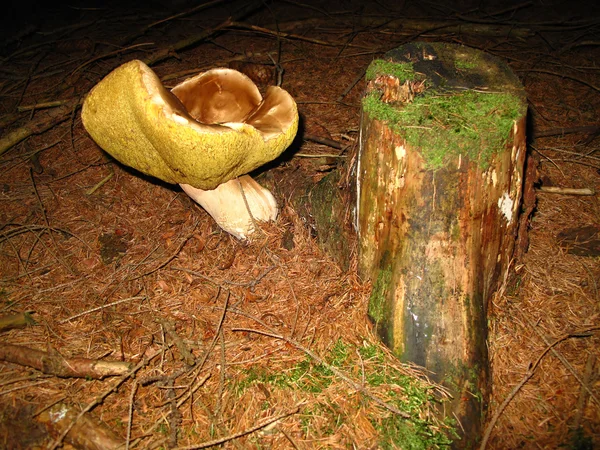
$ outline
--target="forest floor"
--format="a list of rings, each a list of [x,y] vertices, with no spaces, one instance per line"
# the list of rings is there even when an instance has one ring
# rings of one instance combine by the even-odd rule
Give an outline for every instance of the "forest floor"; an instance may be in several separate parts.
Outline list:
[[[424,369],[399,363],[374,336],[366,314],[370,286],[356,275],[356,254],[346,271],[319,247],[312,227],[286,198],[281,198],[278,222],[263,225],[251,242],[240,242],[219,229],[208,214],[175,187],[144,176],[114,161],[95,144],[81,124],[80,105],[87,92],[114,68],[132,59],[146,60],[167,88],[212,67],[231,67],[250,75],[261,91],[278,81],[296,99],[302,123],[293,145],[268,170],[317,182],[356,151],[365,67],[389,50],[415,40],[457,43],[480,49],[506,60],[525,86],[529,104],[528,154],[536,169],[537,206],[530,220],[528,251],[514,263],[501,290],[494,297],[489,323],[489,348],[493,386],[484,428],[489,434],[488,448],[590,449],[600,444],[600,200],[600,82],[597,7],[535,1],[493,7],[462,1],[460,9],[437,2],[314,2],[216,2],[199,7],[185,2],[175,11],[158,2],[142,7],[121,4],[101,7],[23,4],[3,28],[0,62],[0,318],[13,315],[30,323],[0,334],[0,448],[99,448],[76,441],[98,433],[104,448],[299,448],[446,448],[453,437],[452,424],[435,414],[448,397],[443,387],[430,382]],[[107,362],[118,375],[97,379],[97,369],[73,358]],[[55,361],[83,371],[52,376]],[[68,436],[66,427],[82,416]]]

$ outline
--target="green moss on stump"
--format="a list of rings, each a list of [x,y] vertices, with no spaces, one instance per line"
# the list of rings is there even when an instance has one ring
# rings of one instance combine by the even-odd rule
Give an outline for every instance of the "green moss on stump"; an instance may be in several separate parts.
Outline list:
[[[505,146],[513,124],[523,113],[521,100],[512,94],[500,93],[482,93],[471,91],[446,95],[428,91],[424,95],[415,97],[414,101],[406,104],[401,108],[379,101],[380,94],[374,90],[363,98],[363,109],[374,119],[387,122],[392,130],[402,135],[409,145],[419,149],[425,160],[427,168],[434,169],[443,166],[447,159],[462,154],[477,162],[482,168],[487,168],[494,153]]]
[[[472,49],[453,52],[453,60],[448,61],[451,70],[444,66],[444,72],[450,79],[441,81],[437,72],[435,82],[428,80],[426,74],[415,71],[415,64],[408,62],[395,62],[387,60],[374,60],[366,71],[366,80],[371,81],[384,74],[398,78],[401,85],[414,80],[425,81],[425,92],[416,95],[411,102],[398,104],[381,101],[382,93],[375,85],[370,85],[370,90],[363,99],[363,109],[372,119],[387,122],[392,130],[402,136],[410,146],[420,150],[428,169],[439,169],[451,158],[463,155],[484,169],[488,167],[495,152],[504,149],[514,122],[526,113],[526,103],[522,95],[511,86],[512,80],[502,71],[487,70],[489,63],[487,54]],[[466,78],[465,87],[455,85],[462,75]],[[470,86],[474,79],[485,84],[479,88]],[[431,47],[436,50],[442,48],[438,45]],[[449,57],[449,51],[445,50],[445,57]],[[421,69],[427,62],[420,62]]]
[[[415,78],[415,74],[412,63],[396,63],[384,60],[378,59],[372,62],[367,69],[365,76],[366,80],[368,81],[372,80],[381,75],[390,75],[399,79],[401,83],[407,80],[412,80]]]

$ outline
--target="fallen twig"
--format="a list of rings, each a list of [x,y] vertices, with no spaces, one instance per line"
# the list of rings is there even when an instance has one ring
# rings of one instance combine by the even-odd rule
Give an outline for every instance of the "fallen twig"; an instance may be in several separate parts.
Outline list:
[[[65,319],[60,320],[59,323],[62,324],[85,315],[107,308],[129,301],[136,300],[146,300],[146,296],[135,296],[131,297],[112,302],[108,304],[97,307],[90,309],[69,317]]]
[[[60,435],[77,417],[79,419],[76,424],[68,431],[65,437],[66,441],[77,449],[90,450],[100,450],[104,449],[109,450],[120,448],[124,442],[104,423],[97,420],[88,414],[83,415],[79,418],[78,413],[72,406],[62,403],[54,406],[39,415],[38,421],[44,424],[50,433],[54,435]]]
[[[59,124],[70,118],[73,107],[73,102],[69,102],[50,117],[46,117],[33,121],[28,122],[27,124],[0,137],[0,156],[15,145],[33,135],[41,134]]]
[[[570,195],[588,196],[595,195],[595,193],[592,189],[586,188],[564,188],[553,186],[542,186],[538,188],[537,187],[537,191],[545,193],[555,194]]]
[[[171,56],[175,55],[178,51],[191,47],[204,40],[221,30],[228,27],[237,20],[239,20],[258,9],[263,7],[263,1],[255,1],[257,2],[252,2],[245,7],[240,9],[236,14],[212,28],[205,30],[198,34],[185,39],[181,40],[170,46],[159,50],[143,60],[148,66],[153,65]]]
[[[184,368],[168,376],[153,377],[142,380],[140,380],[140,384],[145,385],[158,381],[164,381],[172,384],[174,380],[187,373],[195,372],[194,379],[195,380],[198,374],[202,369],[210,354],[214,348],[219,337],[226,314],[230,294],[228,290],[224,303],[221,316],[217,325],[216,331],[211,344],[207,347],[203,356],[195,362],[194,366]],[[211,374],[209,374],[200,380],[192,387],[193,381],[189,386],[189,390],[186,395],[175,404],[176,399],[170,400],[171,406],[171,415],[175,412],[177,412],[179,407],[201,386],[207,381]],[[157,427],[157,422],[150,428],[153,429]],[[158,420],[162,421],[165,417],[162,417]],[[175,427],[171,426],[172,431]]]
[[[129,450],[130,447],[131,433],[133,419],[134,401],[135,395],[139,386],[137,380],[134,380],[129,399],[128,421],[126,437],[125,450]]]
[[[334,148],[341,150],[345,147],[342,143],[339,142],[334,140],[313,135],[309,134],[304,134],[303,137],[304,139]]]
[[[258,322],[270,330],[266,331],[243,328],[235,328],[231,331],[254,333],[270,337],[281,340],[295,347],[307,355],[317,363],[325,367],[356,390],[386,409],[406,419],[411,418],[411,415],[399,409],[393,405],[380,399],[367,390],[363,385],[353,380],[336,367],[328,363],[318,355],[295,340],[276,333],[272,330],[263,322],[241,311],[235,311]]]
[[[166,332],[177,348],[180,354],[180,358],[189,366],[193,366],[195,362],[195,358],[187,346],[179,336],[176,331],[173,322],[164,319],[159,317],[158,321]]]
[[[120,385],[133,375],[140,369],[143,367],[151,360],[162,353],[162,350],[158,350],[148,358],[143,358],[138,364],[127,373],[122,376],[106,390],[92,401],[74,418],[70,422],[68,426],[66,426],[62,433],[49,448],[49,450],[55,450],[63,441],[68,433],[85,414],[104,401],[112,392],[116,392]]]
[[[39,381],[24,385],[22,385],[9,389],[0,391],[0,395],[5,395],[9,393],[11,393],[15,391],[24,389],[28,389],[34,386],[37,386],[41,384],[47,383],[49,380],[43,380]]]
[[[85,192],[85,195],[91,195],[102,186],[111,179],[112,179],[114,175],[114,171],[111,170],[111,171],[108,175],[95,185],[91,188]]]
[[[578,398],[575,416],[572,424],[570,428],[573,430],[578,430],[581,425],[581,421],[583,417],[587,402],[588,402],[589,394],[587,387],[593,385],[598,378],[598,374],[594,372],[596,357],[590,354],[587,359],[580,392],[579,398]]]
[[[521,389],[533,376],[541,361],[548,352],[552,350],[555,345],[567,339],[574,337],[581,337],[586,333],[600,329],[600,326],[587,328],[576,333],[572,333],[566,334],[558,338],[553,342],[548,344],[542,353],[538,357],[534,363],[530,365],[526,373],[523,378],[513,389],[498,408],[486,428],[479,450],[485,450],[489,439],[496,423],[508,405]],[[533,328],[536,328],[532,325]]]
[[[277,31],[266,28],[239,22],[231,21],[227,26],[227,28],[236,28],[245,29],[281,38],[293,40],[298,40],[320,45],[324,46],[335,47],[339,46],[341,44],[334,42],[330,42],[318,39]],[[363,48],[367,47],[357,45],[347,44],[348,47]]]
[[[32,187],[45,223],[48,228],[51,228],[50,223],[46,211],[46,209],[38,190],[34,175],[32,170],[30,169],[29,173]],[[53,233],[50,233],[49,236],[52,243],[56,252],[55,258],[70,272],[74,275],[79,275],[78,271],[65,260],[62,256],[59,248]]]
[[[43,102],[30,105],[18,106],[17,109],[18,112],[23,112],[35,110],[47,109],[62,106],[69,101],[63,100],[58,100],[56,101]]]
[[[589,385],[585,383],[569,362],[565,358],[565,357],[550,345],[549,341],[543,333],[536,327],[532,326],[533,329],[544,342],[545,344],[549,346],[551,351],[553,355],[557,357],[561,362],[571,373],[581,386],[588,394],[593,401],[600,407],[600,401],[591,389]],[[600,326],[590,328],[585,331],[576,334],[572,334],[568,337],[589,337],[589,331],[600,329]]]
[[[182,12],[154,22],[148,25],[145,30],[147,30],[153,27],[175,19],[187,16],[197,12],[204,9],[212,7],[224,2],[226,0],[211,0],[213,1],[204,2],[192,8]]]
[[[365,68],[340,95],[337,99],[338,102],[341,102],[344,98],[365,75],[366,71],[366,68]]]
[[[0,360],[34,368],[44,373],[55,375],[61,377],[71,377],[101,379],[108,376],[113,376],[122,375],[132,369],[132,364],[127,362],[117,361],[106,361],[83,358],[65,358],[61,355],[57,353],[52,354],[32,348],[3,343],[0,346]]]
[[[594,125],[588,125],[590,126],[567,127],[563,127],[541,130],[534,131],[532,137],[535,138],[555,136],[561,136],[569,134],[595,134],[600,133],[600,126]]]
[[[133,45],[123,48],[104,54],[95,57],[91,59],[80,65],[71,72],[68,76],[72,76],[82,69],[96,61],[115,56],[128,51],[136,49],[140,47],[145,46],[153,45],[155,44],[150,42],[148,43],[141,43]]]
[[[27,327],[29,325],[35,325],[36,323],[32,316],[33,311],[26,311],[18,314],[4,316],[0,317],[0,332],[7,331],[11,329]]]
[[[243,431],[231,435],[226,437],[209,441],[196,445],[181,447],[177,447],[173,450],[188,450],[201,449],[210,447],[220,445],[225,443],[253,433],[257,431],[281,420],[287,417],[295,414],[299,412],[301,403],[290,410],[260,423],[255,426]]]
[[[572,80],[578,82],[591,88],[596,91],[600,91],[600,87],[590,83],[584,79],[563,73],[561,73],[545,69],[515,69],[516,72],[527,72],[542,73]]]

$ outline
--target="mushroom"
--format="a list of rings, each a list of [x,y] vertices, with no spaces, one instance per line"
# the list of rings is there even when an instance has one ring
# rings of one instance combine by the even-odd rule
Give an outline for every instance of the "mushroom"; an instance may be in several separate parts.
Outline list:
[[[279,156],[293,142],[298,126],[298,111],[293,98],[284,90],[275,86],[268,87],[263,98],[255,84],[246,76],[232,69],[220,68],[207,71],[180,83],[170,91],[165,88],[155,73],[141,61],[133,60],[113,70],[90,91],[83,104],[81,116],[85,128],[96,143],[121,163],[169,183],[179,184],[184,191],[210,214],[221,228],[240,239],[246,239],[254,230],[255,221],[275,220],[278,211],[276,202],[271,193],[246,174]]]

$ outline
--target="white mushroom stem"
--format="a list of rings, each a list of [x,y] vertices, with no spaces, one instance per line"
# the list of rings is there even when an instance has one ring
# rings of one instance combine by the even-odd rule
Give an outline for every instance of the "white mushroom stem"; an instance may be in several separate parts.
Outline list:
[[[248,175],[245,175],[221,184],[213,190],[203,190],[184,184],[180,184],[181,188],[197,203],[209,213],[221,228],[239,239],[245,239],[255,230],[254,221],[268,222],[276,219],[278,212],[277,203],[270,191],[260,185]]]

